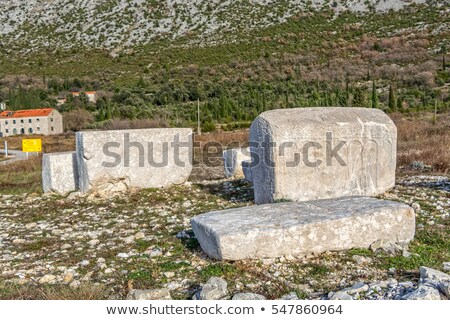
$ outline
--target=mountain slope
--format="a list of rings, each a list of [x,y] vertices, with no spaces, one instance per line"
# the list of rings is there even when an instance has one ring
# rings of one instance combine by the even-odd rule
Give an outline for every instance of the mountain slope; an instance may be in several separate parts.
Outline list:
[[[21,0],[0,0],[0,41],[4,47],[14,47],[29,51],[47,47],[64,49],[80,46],[95,48],[117,49],[150,43],[156,39],[177,39],[188,37],[188,42],[203,45],[211,45],[220,42],[238,40],[241,34],[254,29],[261,29],[285,22],[289,18],[295,16],[301,17],[311,11],[328,8],[337,14],[346,10],[357,12],[397,10],[407,6],[425,2],[425,0],[314,0],[310,1],[300,0],[224,0],[86,0],[29,0],[25,2]],[[447,2],[446,0],[430,1],[437,6]]]

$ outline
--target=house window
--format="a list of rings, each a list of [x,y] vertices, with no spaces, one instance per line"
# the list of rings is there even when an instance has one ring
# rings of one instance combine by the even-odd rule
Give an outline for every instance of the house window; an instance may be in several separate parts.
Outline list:
[[[32,119],[29,119],[28,122],[31,123],[32,123]]]
[[[16,135],[17,134],[17,130],[15,127],[13,130],[13,134]]]
[[[24,123],[24,119],[21,119],[21,123]]]
[[[53,122],[53,118],[50,118],[50,121]]]
[[[9,129],[5,129],[6,133],[9,133]]]
[[[13,120],[13,124],[16,124],[16,120]]]
[[[21,128],[21,134],[25,134],[25,129],[23,128]]]
[[[6,119],[5,124],[6,125],[8,125],[8,121]]]
[[[41,120],[38,118],[35,120],[38,122]]]
[[[33,133],[33,129],[31,128],[28,129],[28,130],[31,135]]]
[[[40,127],[37,127],[36,130],[39,131],[40,131]]]
[[[51,127],[51,131],[54,131],[54,127]]]

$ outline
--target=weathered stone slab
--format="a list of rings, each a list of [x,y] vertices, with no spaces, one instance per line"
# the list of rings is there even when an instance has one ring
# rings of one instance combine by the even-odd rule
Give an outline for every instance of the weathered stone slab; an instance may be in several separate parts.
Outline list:
[[[235,178],[243,178],[244,174],[242,164],[244,161],[248,161],[251,159],[250,154],[250,148],[238,148],[236,149],[230,149],[223,151],[223,156],[225,175],[228,178],[234,177]]]
[[[78,177],[76,153],[74,152],[64,152],[60,153],[51,153],[43,155],[42,174],[42,179],[43,191],[46,193],[52,192],[60,194],[65,194],[78,189]]]
[[[251,165],[251,161],[243,161],[242,164],[242,168],[244,176],[246,181],[251,182],[252,182],[252,176]]]
[[[395,125],[385,113],[378,109],[358,108],[338,108],[327,107],[319,108],[283,109],[264,112],[253,121],[250,130],[250,143],[252,159],[252,172],[256,203],[261,204],[283,199],[295,201],[304,201],[349,196],[373,196],[383,193],[394,186],[395,179],[397,132]]]
[[[191,221],[193,230],[202,248],[210,257],[221,260],[234,260],[281,257],[285,255],[302,256],[330,251],[346,250],[353,248],[369,248],[372,243],[383,239],[387,243],[394,243],[405,244],[413,239],[415,230],[415,221],[414,210],[406,204],[366,197],[344,197],[336,199],[319,200],[304,202],[278,203],[216,211],[194,217]]]
[[[159,128],[155,129],[121,130],[113,131],[92,131],[78,132],[76,136],[79,179],[80,191],[85,192],[94,189],[110,189],[107,185],[123,185],[127,187],[145,188],[158,187],[164,187],[174,184],[184,183],[188,178],[192,170],[192,129],[183,129]]]

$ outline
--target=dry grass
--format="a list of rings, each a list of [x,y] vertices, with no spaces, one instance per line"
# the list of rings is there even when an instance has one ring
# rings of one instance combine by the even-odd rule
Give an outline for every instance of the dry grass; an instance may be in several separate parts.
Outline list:
[[[107,298],[110,293],[106,287],[102,285],[93,285],[88,283],[84,283],[79,286],[80,287],[72,288],[66,285],[42,285],[37,283],[24,285],[6,284],[0,284],[0,300],[103,300]]]
[[[42,139],[42,145],[44,153],[49,153],[71,151],[75,150],[75,137],[74,133],[66,133],[64,134],[47,136],[39,135],[30,135],[22,136],[18,135],[5,138],[0,138],[0,148],[4,148],[4,141],[6,140],[8,143],[8,148],[12,150],[22,150],[22,139]]]
[[[199,135],[194,135],[194,161],[198,163],[203,161],[210,157],[222,157],[222,152],[227,149],[242,147],[248,146],[249,134],[249,130],[238,130],[229,132],[217,131],[210,133]]]
[[[102,130],[114,130],[135,129],[158,128],[163,128],[168,127],[168,124],[161,120],[143,119],[128,120],[122,119],[123,120],[117,119],[112,119],[114,120],[109,120],[104,123]]]
[[[200,136],[195,134],[194,141],[203,146],[205,143],[213,141],[213,142],[217,142],[224,146],[231,145],[229,146],[234,147],[239,144],[244,145],[248,145],[249,135],[249,130],[239,130],[235,131],[227,132],[221,131],[217,131],[210,133],[203,134]]]
[[[35,193],[41,193],[41,184],[42,156],[32,157],[28,160],[18,161],[10,164],[0,165],[0,194],[12,194]]]
[[[432,114],[426,113],[413,115],[405,116],[398,114],[393,115],[392,117],[398,128],[398,148],[397,167],[407,167],[416,161],[432,166],[431,171],[446,174],[450,172],[450,113],[438,115],[435,122]]]

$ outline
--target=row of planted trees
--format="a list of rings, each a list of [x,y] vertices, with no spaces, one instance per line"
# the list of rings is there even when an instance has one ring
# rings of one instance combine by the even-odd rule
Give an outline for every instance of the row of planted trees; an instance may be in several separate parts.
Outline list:
[[[192,82],[164,85],[156,89],[150,89],[139,86],[124,89],[114,88],[112,94],[101,96],[94,105],[81,97],[68,99],[67,103],[59,108],[63,112],[81,108],[91,112],[98,123],[113,119],[161,119],[173,125],[189,125],[197,121],[197,101],[200,101],[202,118],[211,127],[211,123],[247,122],[252,120],[260,113],[270,109],[281,108],[327,106],[359,107],[378,108],[389,111],[414,111],[430,109],[446,110],[449,106],[448,98],[437,91],[427,88],[410,87],[397,89],[394,84],[382,87],[375,81],[353,84],[347,81],[343,84],[334,86],[328,83],[292,81],[255,83],[251,82],[238,84],[229,82],[215,83],[200,83]],[[56,108],[56,100],[50,97],[49,92],[41,89],[28,90],[20,88],[10,89],[0,99],[7,100],[9,109],[35,108],[48,106]]]

